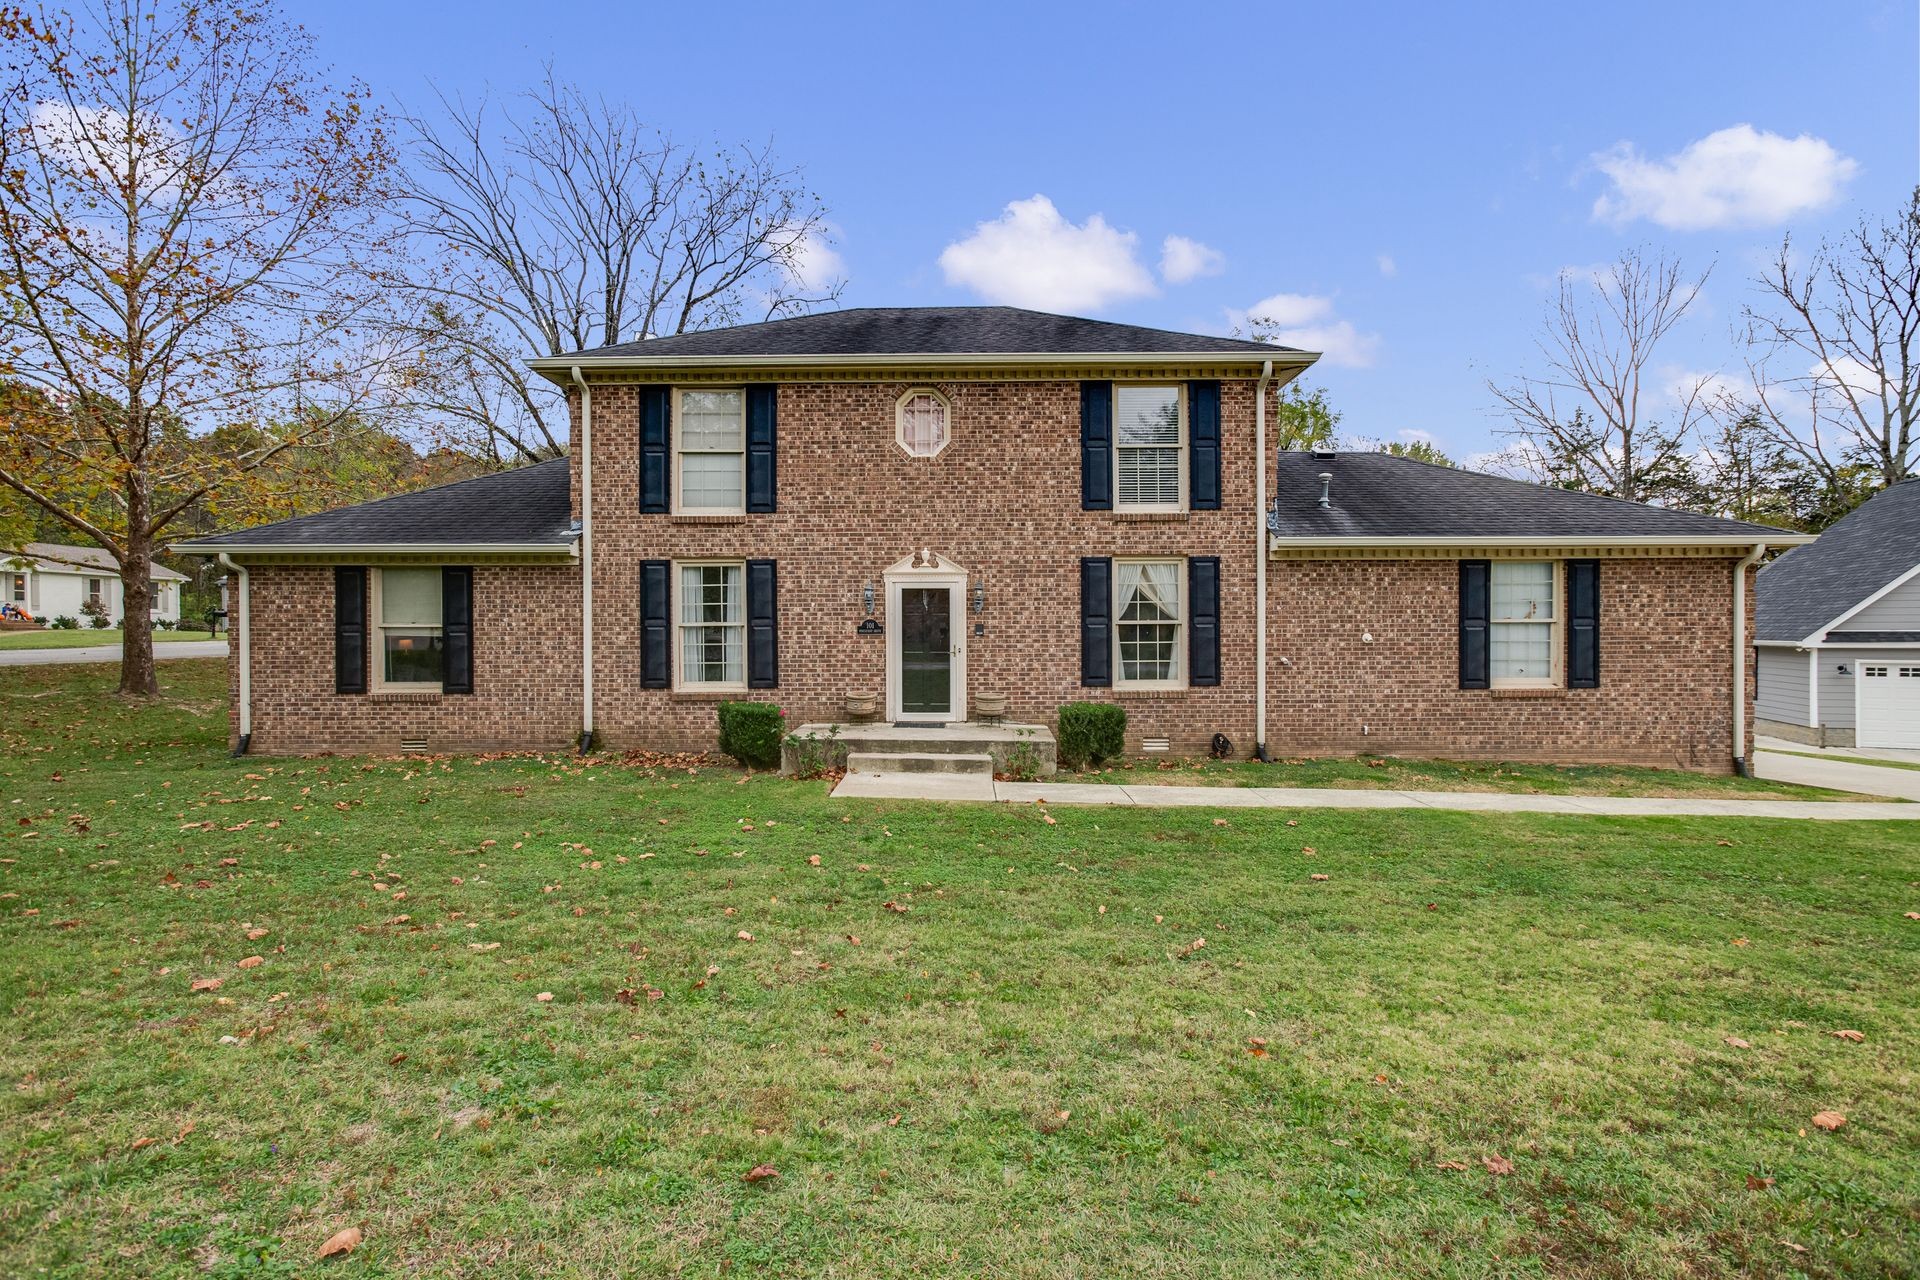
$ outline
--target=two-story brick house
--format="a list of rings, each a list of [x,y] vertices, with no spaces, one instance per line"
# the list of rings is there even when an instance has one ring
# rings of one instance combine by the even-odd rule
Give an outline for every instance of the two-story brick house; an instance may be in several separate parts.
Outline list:
[[[1725,770],[1745,751],[1751,568],[1761,549],[1805,540],[1778,530],[1540,487],[1376,454],[1270,454],[1263,437],[1280,388],[1315,359],[1311,352],[1002,308],[859,309],[659,339],[532,363],[571,395],[570,459],[182,545],[223,559],[235,579],[235,741],[264,752],[551,747],[587,736],[613,746],[711,747],[720,699],[775,699],[793,721],[839,719],[850,694],[878,694],[889,721],[962,722],[980,692],[1005,693],[1013,718],[1044,724],[1069,700],[1117,700],[1128,709],[1130,742],[1204,752],[1216,733],[1276,755],[1365,749],[1460,757],[1629,761]]]

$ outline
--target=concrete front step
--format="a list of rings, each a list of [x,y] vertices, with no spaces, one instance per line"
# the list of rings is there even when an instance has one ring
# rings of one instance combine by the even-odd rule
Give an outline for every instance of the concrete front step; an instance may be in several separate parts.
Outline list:
[[[782,772],[808,774],[851,768],[850,759],[853,755],[988,756],[992,763],[985,773],[990,777],[995,773],[1026,777],[1049,777],[1057,772],[1057,745],[1053,734],[1045,725],[1015,724],[985,725],[962,723],[927,728],[887,724],[840,724],[821,723],[799,725],[782,747]]]
[[[932,752],[856,752],[848,753],[847,769],[849,773],[876,774],[917,773],[966,774],[991,778],[994,772],[994,757],[988,753]]]

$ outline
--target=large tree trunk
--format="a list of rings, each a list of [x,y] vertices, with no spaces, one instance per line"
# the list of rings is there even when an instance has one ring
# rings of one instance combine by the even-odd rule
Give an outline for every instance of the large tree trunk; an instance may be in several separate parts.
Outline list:
[[[123,590],[123,657],[119,693],[150,698],[158,693],[151,614],[152,536],[145,528],[147,514],[142,510],[133,514],[121,567]]]

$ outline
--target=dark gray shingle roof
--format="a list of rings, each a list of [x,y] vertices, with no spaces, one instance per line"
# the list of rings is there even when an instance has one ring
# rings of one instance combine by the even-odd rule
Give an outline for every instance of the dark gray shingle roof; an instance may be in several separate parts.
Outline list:
[[[210,553],[237,546],[284,548],[291,551],[320,547],[401,544],[450,544],[550,546],[565,543],[575,536],[571,528],[569,463],[563,458],[321,513],[179,543],[180,551]]]
[[[1920,478],[1891,486],[1824,531],[1816,542],[1792,551],[1761,569],[1757,589],[1757,639],[1793,641],[1805,639],[1920,563]]]
[[[591,357],[710,357],[906,355],[1179,354],[1231,352],[1270,356],[1293,350],[1255,341],[1190,334],[1008,307],[965,307],[856,308],[619,344],[579,353]]]
[[[1280,453],[1274,511],[1269,514],[1269,529],[1286,538],[1387,538],[1590,537],[1751,538],[1758,542],[1783,530],[1562,489],[1375,452],[1339,452],[1328,459],[1304,452]],[[1331,508],[1318,507],[1322,472],[1331,473]]]

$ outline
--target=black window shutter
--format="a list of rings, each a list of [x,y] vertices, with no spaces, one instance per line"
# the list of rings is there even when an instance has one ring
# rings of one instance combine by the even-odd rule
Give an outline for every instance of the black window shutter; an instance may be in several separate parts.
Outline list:
[[[1599,613],[1600,609],[1599,560],[1570,560],[1566,565],[1568,622],[1567,635],[1567,683],[1570,688],[1599,688]]]
[[[1082,686],[1107,687],[1112,685],[1111,611],[1112,605],[1111,558],[1090,557],[1081,559],[1081,610]]]
[[[443,654],[442,692],[448,694],[472,694],[474,690],[472,639],[472,568],[448,566],[442,568],[442,632]]]
[[[749,385],[745,393],[746,421],[746,510],[750,513],[773,513],[776,509],[776,489],[777,387],[771,384]]]
[[[1113,480],[1112,425],[1113,388],[1111,382],[1081,382],[1081,454],[1082,506],[1084,510],[1111,510],[1113,506]]]
[[[667,688],[671,684],[670,599],[672,572],[669,560],[642,561],[641,578],[642,686],[646,688]]]
[[[746,560],[747,652],[748,686],[756,689],[778,687],[778,630],[777,567],[774,559]]]
[[[1484,689],[1490,687],[1489,621],[1490,613],[1490,560],[1464,560],[1460,562],[1459,686],[1464,689]]]
[[[335,630],[336,694],[358,694],[367,692],[367,570],[363,567],[337,566],[335,570]]]
[[[1188,421],[1190,472],[1189,501],[1191,510],[1219,510],[1221,506],[1221,427],[1220,382],[1211,380],[1189,382],[1188,387]]]
[[[670,509],[671,481],[671,388],[644,385],[639,392],[640,482],[640,509],[642,513],[667,513]]]
[[[1221,683],[1220,672],[1219,590],[1220,564],[1219,557],[1193,557],[1188,560],[1188,616],[1189,658],[1188,683],[1193,686],[1217,686]]]

